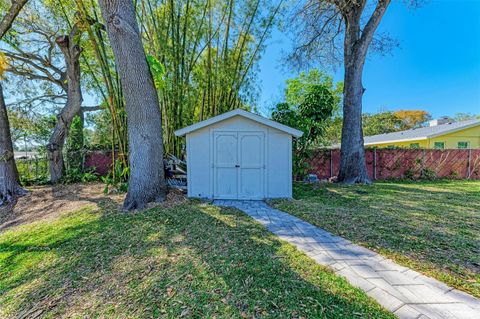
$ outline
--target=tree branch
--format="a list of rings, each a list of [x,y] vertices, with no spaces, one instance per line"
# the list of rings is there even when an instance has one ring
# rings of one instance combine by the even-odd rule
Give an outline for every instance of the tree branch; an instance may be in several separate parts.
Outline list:
[[[12,0],[12,4],[9,10],[0,23],[0,40],[10,28],[14,20],[28,0]]]
[[[98,106],[82,106],[81,109],[82,112],[90,112],[97,111],[102,109],[102,106],[100,105],[96,105]]]
[[[392,0],[378,0],[377,5],[373,13],[363,30],[359,43],[362,48],[368,48],[373,38],[373,36],[385,12],[391,1]]]
[[[34,59],[30,59],[17,54],[10,52],[6,51],[3,53],[13,61],[19,62],[19,64],[15,63],[9,63],[9,67],[7,71],[20,76],[24,76],[28,78],[33,79],[48,81],[55,84],[59,86],[63,89],[65,89],[64,79],[66,75],[64,72],[60,73],[57,78],[47,69],[33,62]],[[36,69],[40,74],[36,74],[31,68]],[[57,68],[51,68],[56,73]]]
[[[35,102],[47,102],[55,104],[62,104],[66,103],[64,101],[58,102],[54,100],[60,99],[64,100],[68,97],[64,94],[60,95],[47,94],[45,95],[38,96],[31,98],[25,99],[8,104],[7,106],[12,106],[29,105]]]

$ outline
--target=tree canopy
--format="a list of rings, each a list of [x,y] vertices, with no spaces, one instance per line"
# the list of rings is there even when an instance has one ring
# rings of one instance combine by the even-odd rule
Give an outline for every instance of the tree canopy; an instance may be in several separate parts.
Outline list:
[[[341,94],[342,83],[334,83],[332,78],[324,73],[316,69],[313,69],[307,73],[302,72],[297,78],[288,79],[286,82],[286,87],[284,95],[285,102],[278,103],[272,112],[272,119],[286,125],[300,129],[304,133],[302,137],[294,140],[294,172],[298,177],[302,177],[305,173],[308,167],[306,161],[309,157],[312,148],[328,144],[326,132],[331,123],[333,115],[340,110]]]

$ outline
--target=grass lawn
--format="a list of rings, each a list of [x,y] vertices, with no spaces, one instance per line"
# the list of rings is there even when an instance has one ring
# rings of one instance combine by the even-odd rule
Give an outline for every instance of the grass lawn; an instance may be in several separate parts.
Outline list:
[[[280,241],[241,212],[192,201],[170,207],[157,207],[141,213],[127,214],[116,212],[108,201],[99,202],[99,208],[88,206],[76,211],[64,213],[57,217],[12,227],[0,233],[0,318],[36,317],[51,318],[57,317],[170,318],[262,318],[395,318],[374,301],[326,268],[320,266],[285,242]]]
[[[480,298],[480,181],[451,181],[441,180],[429,182],[377,182],[370,186],[361,185],[345,186],[334,184],[321,184],[317,185],[298,183],[294,185],[294,201],[272,201],[273,205],[333,233],[344,237],[356,243],[372,249],[400,263]]]

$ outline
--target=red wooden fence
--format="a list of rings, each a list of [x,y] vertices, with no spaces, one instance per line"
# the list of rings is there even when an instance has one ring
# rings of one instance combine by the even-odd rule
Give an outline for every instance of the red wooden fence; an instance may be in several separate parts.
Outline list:
[[[96,173],[102,176],[107,175],[110,171],[112,167],[112,151],[103,151],[99,150],[97,151],[89,151],[85,154],[84,161],[84,168],[93,168]]]
[[[370,149],[366,151],[366,163],[369,176],[373,179],[406,178],[434,177],[453,178],[463,179],[467,178],[474,179],[480,179],[480,149],[473,150],[459,150],[455,149],[449,150],[392,149]],[[317,175],[319,179],[327,179],[338,175],[340,164],[340,150],[327,150],[322,149],[315,150],[309,160],[310,168],[309,172]],[[111,170],[111,152],[107,151],[90,151],[85,156],[84,168],[95,167],[95,171],[101,175],[105,175]]]
[[[365,151],[367,168],[370,178],[375,179],[404,178],[436,177],[440,178],[475,179],[480,179],[480,149],[473,150],[459,150],[455,149],[449,150],[389,149],[370,149]],[[338,175],[340,163],[340,150],[322,150],[315,150],[309,160],[310,168],[309,173],[316,174],[319,179],[327,179]]]

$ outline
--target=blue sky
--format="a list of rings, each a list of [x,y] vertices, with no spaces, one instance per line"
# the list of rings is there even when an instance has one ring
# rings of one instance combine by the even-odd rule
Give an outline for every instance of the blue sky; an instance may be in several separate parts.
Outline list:
[[[435,117],[462,112],[480,114],[480,0],[431,0],[419,9],[411,10],[404,6],[401,1],[394,0],[383,19],[378,31],[388,33],[400,42],[400,46],[387,56],[371,55],[365,64],[363,83],[366,89],[363,102],[364,112],[377,112],[381,110],[416,109],[425,109]],[[265,52],[261,59],[259,76],[261,88],[259,103],[260,111],[265,114],[269,114],[269,109],[282,98],[285,79],[296,76],[297,72],[284,67],[281,54],[291,48],[291,44],[286,35],[276,30],[269,41]],[[330,71],[336,80],[343,80],[341,66],[336,72]]]

